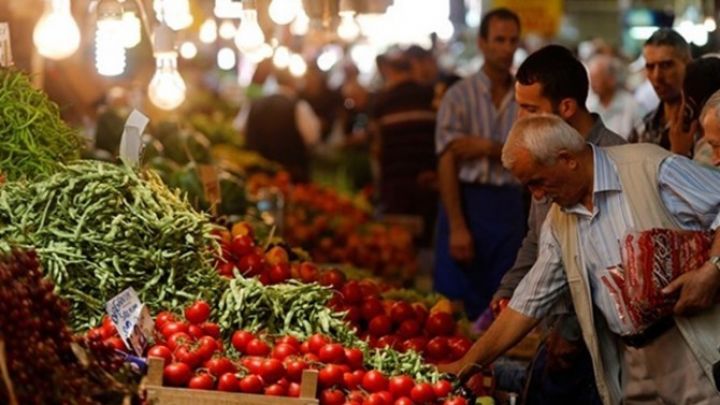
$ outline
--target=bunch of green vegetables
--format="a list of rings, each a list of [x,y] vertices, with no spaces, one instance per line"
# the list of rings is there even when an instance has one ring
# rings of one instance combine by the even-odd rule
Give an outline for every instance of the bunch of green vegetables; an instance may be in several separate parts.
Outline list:
[[[153,172],[139,174],[127,167],[94,161],[78,161],[42,181],[9,183],[0,189],[0,250],[7,250],[11,244],[36,247],[46,272],[56,284],[59,294],[71,302],[71,325],[78,331],[97,325],[100,321],[105,302],[128,287],[133,287],[151,308],[176,308],[185,303],[200,298],[215,303],[225,285],[212,266],[214,252],[219,248],[211,233],[213,228],[205,215],[195,211],[179,196],[169,190]]]
[[[58,106],[49,100],[46,94],[33,88],[27,76],[17,70],[0,68],[0,172],[10,181],[24,178],[31,179],[51,174],[57,171],[62,163],[79,158],[83,145],[80,135],[61,120]]]

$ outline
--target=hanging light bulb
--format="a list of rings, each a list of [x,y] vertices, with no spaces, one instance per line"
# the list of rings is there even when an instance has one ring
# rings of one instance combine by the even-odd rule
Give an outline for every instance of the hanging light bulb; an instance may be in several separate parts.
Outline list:
[[[133,11],[125,11],[122,16],[123,30],[123,37],[122,35],[123,46],[127,49],[133,48],[138,45],[141,40],[141,23],[139,19]]]
[[[284,46],[280,46],[275,49],[275,52],[273,58],[273,63],[277,68],[282,69],[287,68],[290,62],[290,52],[288,48]]]
[[[218,29],[217,24],[213,18],[207,18],[202,24],[199,31],[199,39],[202,43],[209,44],[215,42],[217,38],[217,31]]]
[[[154,0],[153,7],[155,14],[160,22],[164,22],[166,24],[172,29],[176,31],[189,27],[194,20],[190,10],[189,0]]]
[[[197,55],[198,51],[197,47],[194,43],[190,41],[186,41],[181,44],[179,50],[180,56],[184,59],[193,59]]]
[[[237,32],[237,29],[233,22],[229,20],[224,20],[221,24],[219,28],[219,36],[223,39],[229,40],[234,38]]]
[[[234,50],[228,47],[224,47],[219,50],[217,56],[217,63],[219,68],[223,70],[230,70],[235,67],[237,62],[237,58]]]
[[[122,17],[122,6],[115,0],[102,0],[98,6],[98,11],[97,26],[95,40],[95,60],[98,73],[105,76],[117,76],[124,72],[126,64],[126,50],[124,46],[124,25]]]
[[[294,35],[298,36],[302,36],[306,34],[309,30],[310,20],[305,11],[303,7],[299,7],[298,13],[297,13],[296,17],[290,26],[290,32]]]
[[[154,55],[156,59],[156,71],[148,86],[148,95],[151,102],[160,109],[167,110],[173,110],[179,106],[184,102],[186,95],[186,86],[177,69],[177,54],[174,50],[173,45],[173,36],[169,28],[163,25],[156,28],[155,35],[155,44]]]
[[[72,16],[70,9],[70,0],[46,0],[44,13],[36,25],[33,32],[33,41],[38,50],[41,55],[47,58],[57,60],[66,58],[73,54],[78,48],[80,43],[80,34],[78,26]]]
[[[297,54],[293,54],[290,59],[289,64],[289,70],[292,75],[296,77],[301,77],[306,73],[307,69],[307,65],[305,61],[301,55]]]
[[[360,28],[355,19],[356,10],[355,10],[351,0],[340,0],[338,13],[341,19],[341,21],[337,29],[338,36],[346,42],[350,42],[356,39],[360,33]]]
[[[265,43],[258,48],[254,51],[249,53],[244,54],[250,61],[256,64],[267,58],[273,56],[273,49],[269,44]]]
[[[288,24],[294,20],[302,4],[297,0],[272,0],[269,6],[269,15],[272,21],[280,25],[284,25]]]
[[[244,53],[250,53],[260,48],[264,42],[264,35],[257,21],[257,10],[253,9],[245,9],[243,12],[243,17],[237,32],[235,36],[234,41],[239,50]]]

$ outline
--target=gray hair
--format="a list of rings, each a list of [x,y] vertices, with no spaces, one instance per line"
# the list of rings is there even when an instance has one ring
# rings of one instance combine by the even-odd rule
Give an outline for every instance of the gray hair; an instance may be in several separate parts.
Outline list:
[[[716,114],[716,118],[720,121],[720,90],[717,90],[709,97],[704,106],[700,114],[700,123],[704,120],[707,114],[714,112]]]
[[[600,68],[605,70],[606,74],[616,79],[616,88],[622,87],[625,83],[626,77],[625,67],[619,58],[611,55],[603,54],[596,54],[588,61],[588,66],[596,65]]]
[[[516,121],[510,131],[502,151],[502,162],[505,168],[511,170],[517,159],[517,154],[520,149],[526,149],[536,162],[545,166],[554,164],[560,151],[564,150],[574,153],[581,152],[586,146],[586,141],[581,134],[559,117],[554,115],[545,114],[526,117]]]

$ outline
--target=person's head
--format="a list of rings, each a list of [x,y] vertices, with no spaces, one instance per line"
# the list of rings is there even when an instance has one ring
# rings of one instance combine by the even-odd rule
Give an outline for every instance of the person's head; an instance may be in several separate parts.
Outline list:
[[[714,166],[720,166],[720,90],[719,90],[712,94],[705,104],[700,115],[700,123],[702,127],[705,139],[712,148],[712,159]]]
[[[683,37],[675,31],[669,28],[661,28],[654,32],[645,43],[643,49],[643,54],[646,64],[646,74],[660,100],[664,102],[675,102],[680,101],[682,85],[685,74],[685,67],[691,60],[690,47]]]
[[[534,198],[539,199],[548,198],[563,207],[569,207],[579,203],[592,187],[592,176],[588,177],[583,170],[587,164],[583,160],[582,156],[587,147],[585,139],[572,127],[559,117],[554,115],[545,114],[531,116],[519,119],[513,126],[502,150],[502,164],[525,185],[529,188]]]
[[[412,69],[414,80],[423,84],[433,84],[437,79],[439,71],[438,65],[435,57],[432,52],[418,45],[412,45],[405,50],[405,54],[412,66]]]
[[[506,8],[496,8],[485,14],[481,22],[478,35],[478,46],[482,52],[484,57],[484,63],[492,69],[509,71],[512,66],[514,54],[517,49],[520,35],[521,27],[519,17],[512,11]]]
[[[689,128],[692,122],[699,119],[700,112],[706,102],[713,93],[720,89],[720,58],[713,56],[708,56],[697,59],[689,63],[686,68],[686,74],[683,83],[682,96],[683,94],[683,118],[686,128]]]
[[[519,117],[542,113],[559,115],[564,120],[569,120],[580,111],[586,111],[585,105],[588,93],[588,77],[584,66],[568,49],[558,45],[548,45],[529,55],[516,72],[515,98],[519,108]]]
[[[385,77],[386,85],[392,85],[409,80],[413,79],[413,71],[411,63],[405,54],[399,50],[393,50],[385,54]]]
[[[592,57],[588,63],[588,67],[591,90],[601,98],[608,97],[612,97],[617,89],[622,84],[624,75],[622,64],[618,58],[607,54],[597,54]]]

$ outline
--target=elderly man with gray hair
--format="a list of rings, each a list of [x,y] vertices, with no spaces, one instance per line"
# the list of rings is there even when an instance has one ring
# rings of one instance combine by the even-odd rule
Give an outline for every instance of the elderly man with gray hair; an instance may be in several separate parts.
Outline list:
[[[712,148],[712,164],[716,166],[720,166],[720,90],[718,90],[709,98],[702,110],[700,117],[700,122],[703,130],[705,142]]]
[[[487,364],[511,347],[531,330],[565,292],[570,292],[586,344],[592,357],[597,387],[604,404],[672,403],[719,404],[720,400],[713,370],[720,362],[720,307],[715,300],[720,281],[720,232],[716,232],[709,252],[712,260],[680,276],[662,290],[665,295],[677,294],[676,313],[639,332],[623,315],[608,284],[602,281],[611,268],[621,268],[620,242],[629,232],[660,228],[691,230],[716,230],[720,225],[720,172],[664,150],[656,145],[638,144],[601,148],[587,143],[577,131],[556,116],[535,116],[519,120],[513,127],[502,152],[503,165],[527,186],[535,198],[549,197],[554,203],[542,229],[538,260],[518,287],[508,307],[461,360],[439,368],[443,371],[460,373],[473,363]]]

